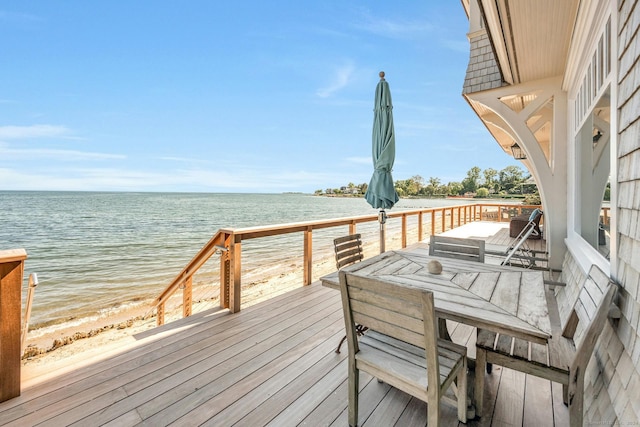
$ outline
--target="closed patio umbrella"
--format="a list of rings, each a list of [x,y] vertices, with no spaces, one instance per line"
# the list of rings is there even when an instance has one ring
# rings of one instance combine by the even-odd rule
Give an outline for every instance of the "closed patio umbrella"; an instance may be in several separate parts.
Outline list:
[[[386,209],[392,208],[399,199],[395,190],[391,173],[395,159],[395,135],[393,121],[391,96],[388,84],[384,78],[385,72],[380,72],[380,80],[377,84],[374,105],[374,118],[372,136],[372,154],[374,169],[373,175],[365,194],[365,199],[374,208],[379,209],[380,235],[380,252],[385,252],[385,237]]]

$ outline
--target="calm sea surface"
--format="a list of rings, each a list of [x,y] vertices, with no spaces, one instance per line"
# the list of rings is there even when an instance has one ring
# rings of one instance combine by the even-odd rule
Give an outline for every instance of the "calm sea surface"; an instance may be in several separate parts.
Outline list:
[[[353,216],[376,214],[363,198],[331,198],[300,194],[228,194],[178,193],[44,192],[0,192],[0,250],[24,248],[28,255],[25,267],[25,287],[29,273],[37,273],[39,281],[35,296],[31,320],[32,327],[44,326],[97,315],[125,304],[142,303],[157,296],[216,232],[220,228],[244,227]],[[302,233],[243,242],[243,275],[277,273],[283,268],[292,268],[302,252]],[[331,239],[348,232],[346,228],[314,232],[314,258],[332,256]],[[403,200],[394,207],[393,211],[424,207],[447,206],[470,202],[449,200]],[[358,232],[376,233],[378,224],[358,225]],[[398,220],[396,225],[389,223],[389,233],[399,226]]]

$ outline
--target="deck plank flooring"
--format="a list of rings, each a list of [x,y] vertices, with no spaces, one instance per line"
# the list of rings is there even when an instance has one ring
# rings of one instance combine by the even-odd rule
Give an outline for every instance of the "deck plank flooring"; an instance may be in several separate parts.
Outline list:
[[[138,425],[275,426],[347,426],[347,372],[346,347],[337,355],[334,348],[345,333],[339,293],[315,282],[234,313],[214,310],[174,322],[136,336],[137,341],[117,353],[87,361],[81,364],[29,380],[20,397],[0,404],[0,425],[15,426],[33,425],[122,426]],[[568,410],[562,403],[561,386],[494,365],[493,373],[485,378],[485,415],[469,422],[468,426],[532,425],[558,426],[567,424]],[[364,426],[394,425],[425,426],[427,405],[367,375],[361,374],[360,424]],[[473,327],[448,322],[453,340],[468,346],[470,358],[475,356],[475,331]],[[459,426],[455,408],[442,404],[442,425]]]

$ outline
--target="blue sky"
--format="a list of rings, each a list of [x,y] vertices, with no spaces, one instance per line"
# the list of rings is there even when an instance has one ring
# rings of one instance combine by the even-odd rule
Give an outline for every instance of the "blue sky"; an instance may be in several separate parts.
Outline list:
[[[439,177],[443,183],[462,180],[471,167],[501,169],[516,162],[499,148],[461,95],[469,53],[467,37],[468,22],[459,1],[364,2],[351,0],[297,1],[152,1],[53,1],[6,2],[0,10],[0,190],[184,191],[189,192],[306,192],[368,182],[372,174],[371,137],[374,92],[380,70],[385,70],[393,98],[396,145],[395,179]]]

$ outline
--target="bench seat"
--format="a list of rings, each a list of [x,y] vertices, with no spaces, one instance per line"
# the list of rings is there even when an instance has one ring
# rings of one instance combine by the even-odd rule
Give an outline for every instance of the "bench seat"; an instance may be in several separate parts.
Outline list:
[[[481,347],[492,354],[490,359],[492,363],[522,372],[529,373],[545,379],[567,385],[570,361],[575,357],[576,348],[572,340],[555,333],[546,345],[533,343],[506,335],[479,329],[477,337],[477,346]]]

